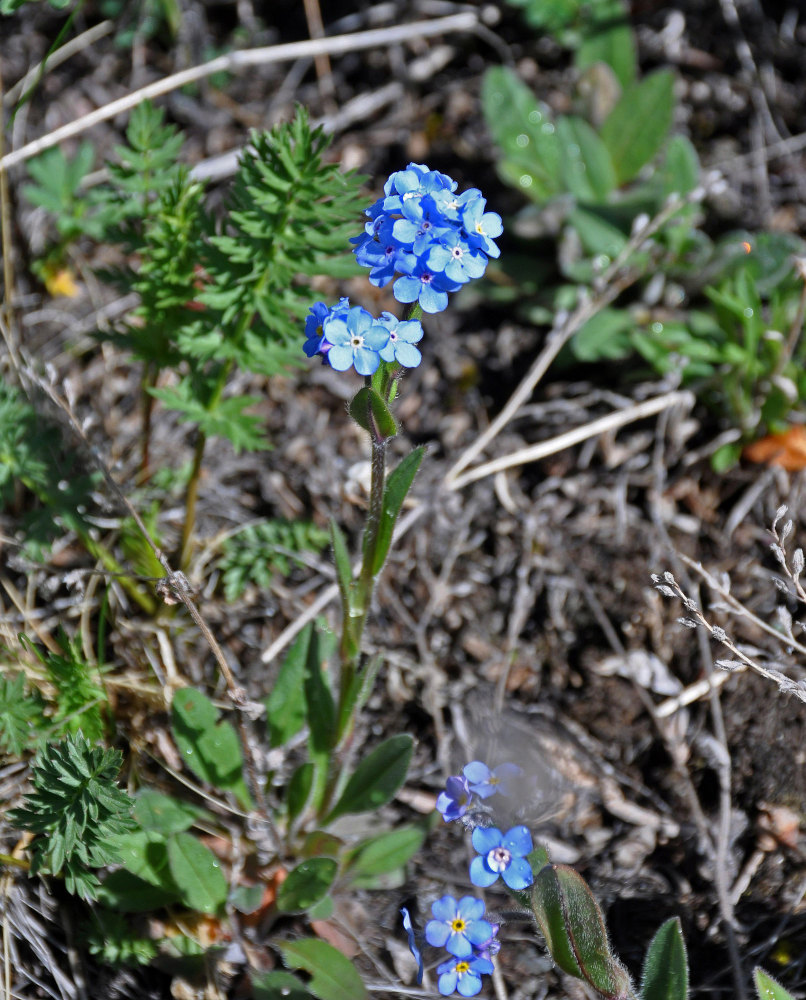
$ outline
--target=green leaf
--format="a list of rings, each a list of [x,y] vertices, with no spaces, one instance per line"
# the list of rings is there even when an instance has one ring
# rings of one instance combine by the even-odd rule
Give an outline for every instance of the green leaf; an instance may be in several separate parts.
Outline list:
[[[549,864],[536,877],[532,890],[532,908],[553,959],[566,973],[585,980],[599,992],[610,998],[628,996],[631,986],[627,972],[610,951],[603,916],[588,886],[577,872],[566,866]]]
[[[311,1000],[311,994],[307,992],[302,982],[291,973],[280,970],[276,970],[266,973],[252,973],[252,995],[255,1000]]]
[[[397,425],[386,403],[376,391],[368,386],[364,386],[358,391],[349,404],[349,414],[360,426],[374,437],[378,436],[382,439],[390,439],[397,434]]]
[[[326,670],[332,647],[332,641],[326,639],[321,631],[315,628],[311,634],[304,666],[304,680],[303,684],[306,706],[306,715],[310,731],[309,738],[311,758],[326,758],[333,746],[336,738],[336,709]]]
[[[568,221],[576,231],[585,250],[592,255],[603,255],[611,260],[615,259],[624,247],[628,239],[625,233],[598,211],[577,207],[569,214]]]
[[[309,799],[312,790],[315,768],[310,761],[302,764],[293,773],[289,782],[286,794],[286,805],[288,820],[290,824],[301,814]]]
[[[218,713],[214,705],[200,692],[192,688],[185,688],[175,692],[172,704],[172,727],[175,741],[186,762],[198,777],[219,789],[232,792],[240,804],[247,808],[251,807],[251,797],[244,781],[240,742],[233,726],[227,721],[216,723]]]
[[[384,492],[383,509],[372,567],[373,575],[377,574],[383,565],[389,550],[395,525],[404,501],[424,456],[424,447],[418,447],[405,457],[400,462],[388,477]]]
[[[343,607],[349,608],[351,603],[352,567],[344,534],[335,519],[330,520],[330,535],[339,588]]]
[[[502,156],[498,166],[502,178],[517,188],[534,201],[542,203],[564,190],[561,146],[548,110],[538,103],[534,94],[517,76],[514,71],[506,67],[494,67],[486,72],[482,88],[482,108],[487,126]]]
[[[167,885],[154,884],[124,869],[120,869],[109,874],[98,890],[97,897],[100,903],[122,913],[146,913],[181,902],[181,895],[178,890]]]
[[[338,872],[338,862],[331,858],[321,857],[303,861],[292,870],[277,891],[276,904],[280,912],[303,912],[314,906],[326,896]]]
[[[295,941],[279,944],[285,964],[292,969],[303,969],[312,976],[307,988],[319,1000],[366,1000],[367,992],[362,980],[352,963],[337,949],[323,940],[306,938]]]
[[[593,203],[604,201],[616,186],[616,175],[607,147],[590,125],[581,118],[570,116],[559,116],[556,125],[556,133],[561,146],[564,182],[568,190],[579,200]]]
[[[629,13],[621,0],[605,0],[595,5],[583,29],[583,39],[575,55],[575,64],[579,70],[583,71],[597,62],[603,62],[612,68],[622,87],[627,87],[633,83],[636,74],[637,60],[635,38],[629,19]]]
[[[686,949],[679,918],[671,918],[660,927],[650,944],[644,963],[640,995],[641,1000],[687,1000],[688,992],[688,967]]]
[[[634,325],[634,321],[628,310],[605,308],[585,323],[573,337],[571,341],[571,348],[575,357],[580,361],[591,362],[603,359],[616,360],[628,357],[635,352],[629,335]]]
[[[693,144],[685,136],[674,136],[669,140],[660,174],[663,196],[667,197],[673,193],[684,196],[691,192],[699,183],[700,171],[699,159]]]
[[[791,994],[776,981],[759,967],[754,970],[754,979],[757,991],[759,996],[759,1000],[794,1000]]]
[[[170,870],[174,881],[183,898],[183,902],[192,909],[205,913],[215,913],[219,911],[227,899],[228,887],[227,882],[221,870],[220,863],[212,851],[190,834],[182,832],[172,836],[167,842],[167,851]]]
[[[145,831],[153,831],[167,836],[171,834],[187,830],[200,816],[204,815],[203,811],[196,807],[154,790],[144,789],[136,795],[133,816]]]
[[[313,624],[309,624],[301,632],[289,649],[270,694],[265,700],[270,746],[275,747],[283,746],[302,729],[305,722],[306,709],[304,687],[305,666],[314,628]]]
[[[649,75],[640,82],[626,88],[621,98],[602,126],[601,137],[610,152],[619,185],[634,179],[644,165],[651,161],[659,151],[671,127],[674,105],[673,85],[674,79],[671,71],[663,70]]]
[[[357,885],[365,879],[389,873],[404,866],[421,848],[425,837],[425,831],[419,827],[409,826],[380,834],[366,840],[350,850],[346,858],[345,873],[350,882]]]
[[[385,741],[360,762],[348,781],[343,793],[327,819],[328,824],[342,815],[375,810],[390,801],[405,781],[413,750],[414,740],[407,734],[399,734]]]

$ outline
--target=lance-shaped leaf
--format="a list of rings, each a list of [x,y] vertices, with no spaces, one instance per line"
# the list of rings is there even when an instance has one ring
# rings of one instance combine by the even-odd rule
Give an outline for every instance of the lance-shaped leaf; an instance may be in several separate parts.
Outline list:
[[[649,75],[640,82],[625,88],[621,98],[602,126],[600,135],[611,155],[618,182],[622,184],[634,178],[645,164],[650,162],[659,151],[671,127],[674,107],[673,76],[669,71],[663,70]]]
[[[345,609],[349,609],[352,597],[352,569],[346,541],[343,532],[335,519],[331,519],[329,527],[331,542],[342,604]]]
[[[351,813],[358,813],[377,809],[391,800],[405,780],[413,750],[413,738],[407,734],[399,734],[388,739],[361,761],[350,778],[339,800],[327,818],[327,825],[338,817]]]
[[[759,1000],[794,1000],[791,994],[775,980],[761,969],[757,967],[754,971],[754,979],[757,991],[759,996]]]
[[[378,573],[383,565],[390,547],[394,528],[403,503],[421,463],[425,449],[418,447],[405,457],[389,475],[385,488],[382,514],[372,568],[373,575]]]
[[[603,915],[590,889],[578,873],[567,866],[550,865],[543,868],[535,880],[532,892],[532,908],[553,959],[564,971],[587,982],[607,998],[625,998],[629,996],[631,987],[629,975],[610,950]]]
[[[686,1000],[688,993],[688,969],[686,949],[679,918],[671,918],[660,927],[650,944],[644,963],[640,996],[641,1000]]]

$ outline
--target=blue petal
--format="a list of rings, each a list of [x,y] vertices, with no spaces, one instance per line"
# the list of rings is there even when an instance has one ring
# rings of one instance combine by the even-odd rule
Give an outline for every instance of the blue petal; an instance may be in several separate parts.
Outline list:
[[[447,951],[458,958],[463,959],[469,958],[473,953],[473,947],[467,938],[464,933],[453,932],[450,936],[449,940],[445,946]]]
[[[452,971],[441,974],[438,980],[438,989],[441,995],[445,996],[449,996],[455,991],[458,978],[458,974],[455,971],[455,962],[450,963]]]
[[[493,827],[487,828],[478,827],[473,831],[472,838],[472,843],[475,850],[480,854],[487,854],[489,851],[501,846],[503,837],[502,832],[497,828]]]
[[[461,898],[458,903],[457,908],[457,914],[468,923],[478,921],[483,915],[485,908],[484,900],[469,895]]]
[[[532,851],[533,847],[531,834],[528,828],[524,826],[517,826],[510,829],[504,836],[501,843],[508,850],[516,857],[524,857]]]
[[[480,992],[482,983],[480,976],[472,972],[468,972],[459,977],[458,987],[458,991],[461,996],[468,997],[474,996]]]
[[[407,933],[409,950],[417,961],[418,965],[418,973],[417,980],[418,986],[422,984],[424,971],[422,954],[416,944],[415,936],[410,915],[408,909],[404,907],[400,911],[403,917],[403,926]]]
[[[395,349],[394,354],[395,359],[402,365],[407,368],[415,368],[421,363],[422,355],[420,351],[411,344],[398,342]]]
[[[525,888],[533,883],[533,875],[530,864],[523,858],[513,858],[510,864],[502,874],[503,879],[506,885],[513,890],[520,890]]]
[[[474,920],[472,924],[467,930],[466,935],[473,945],[477,946],[487,943],[493,936],[493,925],[487,921],[483,920]]]
[[[482,783],[488,781],[491,775],[489,767],[484,763],[480,761],[472,761],[463,767],[463,773],[470,783],[475,784]]]
[[[457,902],[451,895],[445,895],[433,902],[431,907],[433,916],[438,920],[448,923],[452,921],[457,915]]]
[[[375,351],[362,347],[354,350],[354,365],[357,373],[363,375],[371,375],[376,371],[380,363],[380,359],[379,354]]]
[[[326,356],[328,362],[334,370],[341,371],[347,371],[353,364],[353,349],[348,346],[340,345],[331,347]]]
[[[448,302],[448,296],[446,292],[438,292],[429,286],[423,285],[419,297],[419,303],[424,311],[431,314],[446,310]]]
[[[403,275],[395,281],[393,288],[393,293],[396,300],[402,303],[410,303],[416,301],[420,293],[421,283],[417,278],[409,275]]]
[[[469,873],[471,882],[476,886],[484,888],[491,886],[498,878],[498,874],[491,871],[485,866],[483,858],[478,856],[470,863]]]
[[[431,920],[426,924],[425,933],[425,939],[431,946],[443,948],[451,935],[451,931],[448,923],[440,920]]]

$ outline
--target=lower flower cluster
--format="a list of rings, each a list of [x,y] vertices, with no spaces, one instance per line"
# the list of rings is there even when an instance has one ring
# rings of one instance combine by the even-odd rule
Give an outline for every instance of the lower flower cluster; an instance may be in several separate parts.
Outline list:
[[[319,354],[337,371],[346,371],[353,366],[359,375],[372,375],[383,361],[396,363],[406,368],[415,368],[421,363],[422,355],[415,345],[422,339],[423,331],[421,323],[416,320],[400,321],[390,312],[383,312],[377,319],[361,306],[350,306],[348,298],[342,298],[337,305],[330,307],[320,301],[312,307],[306,321],[304,351],[309,358]]]
[[[492,960],[501,947],[497,939],[499,925],[484,918],[485,906],[483,900],[468,895],[458,900],[447,894],[431,905],[433,919],[426,924],[425,939],[429,945],[445,949],[450,958],[437,966],[439,992],[446,997],[456,992],[465,997],[475,996],[482,989],[482,976],[494,972]],[[515,826],[505,833],[495,827],[475,825],[472,830],[472,844],[477,853],[469,868],[470,881],[476,886],[488,888],[500,877],[509,889],[519,891],[531,885],[534,877],[528,857],[533,848],[531,834],[525,826]],[[507,795],[515,781],[523,772],[516,764],[506,763],[492,770],[484,762],[474,761],[464,767],[462,775],[450,777],[437,801],[437,808],[447,822],[463,818],[466,825],[473,827],[473,807],[477,800],[486,800],[497,793]],[[418,962],[418,983],[422,982],[423,962],[409,913],[403,909],[403,923],[408,935],[410,949]]]

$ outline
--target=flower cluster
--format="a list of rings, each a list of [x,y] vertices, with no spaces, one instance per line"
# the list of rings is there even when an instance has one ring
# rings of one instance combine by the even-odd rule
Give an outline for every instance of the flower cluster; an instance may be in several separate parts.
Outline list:
[[[516,891],[525,889],[533,883],[534,877],[528,857],[533,848],[530,832],[525,826],[516,826],[504,833],[498,828],[475,825],[477,816],[485,814],[480,810],[475,814],[468,812],[477,800],[484,801],[497,794],[509,795],[514,789],[515,782],[524,772],[514,763],[504,763],[493,769],[480,761],[473,761],[464,767],[461,775],[451,776],[437,801],[437,808],[447,822],[466,817],[465,825],[473,825],[472,844],[477,853],[470,866],[470,881],[478,887],[490,887],[501,877],[508,888]],[[493,973],[492,957],[500,951],[497,936],[499,925],[484,919],[484,901],[468,895],[459,900],[447,895],[432,904],[433,919],[426,924],[425,939],[430,945],[447,949],[450,959],[437,967],[439,992],[446,996],[456,992],[465,997],[475,996],[482,987],[481,975]],[[419,973],[418,984],[422,981],[423,964],[408,911],[404,909],[404,926],[408,934],[410,949],[418,962]]]
[[[384,196],[367,210],[368,221],[364,234],[353,239],[357,261],[370,269],[370,282],[380,288],[399,275],[393,286],[394,298],[401,303],[418,303],[425,313],[441,313],[447,306],[449,293],[485,273],[488,257],[498,258],[500,251],[493,240],[504,231],[499,214],[485,211],[486,202],[477,188],[456,195],[457,183],[446,175],[420,164],[410,163],[406,169],[391,174],[384,187]]]
[[[309,358],[319,353],[336,371],[345,371],[352,367],[361,375],[373,375],[382,361],[393,362],[407,368],[419,366],[422,355],[415,345],[423,337],[423,330],[419,320],[400,321],[389,312],[382,312],[378,320],[360,306],[351,307],[348,299],[342,298],[337,305],[329,308],[322,301],[312,306],[305,327],[306,339],[304,350]]]

